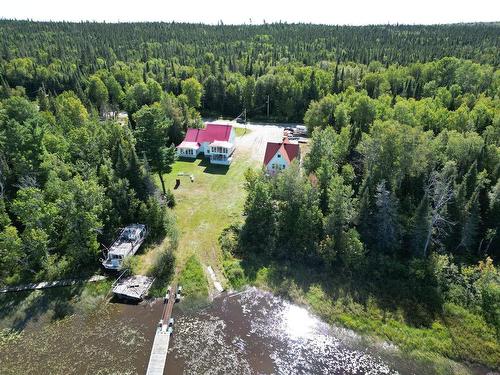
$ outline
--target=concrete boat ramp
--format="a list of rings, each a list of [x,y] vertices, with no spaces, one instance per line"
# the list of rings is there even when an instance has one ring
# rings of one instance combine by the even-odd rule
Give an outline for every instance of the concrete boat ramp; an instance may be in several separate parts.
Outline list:
[[[219,282],[215,273],[212,267],[211,266],[207,266],[207,270],[212,281],[214,285],[214,286],[218,293],[222,293],[224,290],[221,283]]]

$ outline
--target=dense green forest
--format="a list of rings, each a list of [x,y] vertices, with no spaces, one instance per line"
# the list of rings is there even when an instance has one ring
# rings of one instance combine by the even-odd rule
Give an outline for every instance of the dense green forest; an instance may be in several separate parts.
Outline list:
[[[500,26],[496,24],[465,24],[433,26],[370,26],[362,27],[280,24],[238,26],[162,23],[140,24],[52,23],[0,20],[0,284],[62,276],[97,264],[100,242],[108,243],[121,225],[136,221],[147,222],[155,239],[163,237],[175,227],[168,207],[176,203],[161,179],[175,159],[172,145],[180,142],[187,126],[201,126],[201,115],[236,117],[245,108],[250,118],[265,119],[267,96],[270,102],[270,121],[304,121],[311,134],[310,147],[301,167],[297,165],[273,179],[255,171],[248,173],[244,222],[231,227],[221,236],[227,278],[236,285],[251,272],[245,265],[257,261],[304,267],[332,280],[356,285],[358,300],[366,293],[406,311],[405,321],[417,327],[433,325],[435,316],[466,316],[472,331],[468,340],[478,347],[435,348],[437,353],[499,367],[500,307],[500,277],[497,266],[500,237]],[[123,126],[108,116],[111,111],[127,110],[130,124]],[[161,191],[152,181],[157,174]]]
[[[195,24],[155,23],[148,24],[52,23],[0,20],[0,82],[3,88],[0,96],[6,96],[8,91],[21,87],[24,94],[33,99],[40,93],[55,96],[66,90],[73,90],[86,106],[93,105],[99,109],[120,107],[134,113],[144,102],[145,84],[149,78],[159,83],[163,90],[178,95],[182,93],[182,81],[193,77],[203,84],[204,93],[200,110],[205,114],[237,116],[245,107],[251,117],[265,117],[267,94],[270,101],[271,117],[277,120],[301,121],[310,101],[318,99],[332,92],[339,92],[350,86],[366,88],[372,96],[387,88],[385,83],[379,88],[376,81],[389,79],[391,94],[419,98],[432,92],[433,87],[448,86],[455,67],[451,64],[430,64],[424,69],[421,64],[450,56],[470,61],[458,70],[457,82],[466,91],[481,92],[491,77],[491,70],[499,64],[499,24],[474,24],[431,26],[387,26],[343,27],[297,24],[275,24],[256,26],[212,26]],[[470,70],[473,76],[469,78],[464,74]],[[434,79],[441,72],[441,81]]]

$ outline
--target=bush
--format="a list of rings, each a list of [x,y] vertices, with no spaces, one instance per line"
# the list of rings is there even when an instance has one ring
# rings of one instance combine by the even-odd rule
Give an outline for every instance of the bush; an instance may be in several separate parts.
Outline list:
[[[173,192],[169,189],[167,189],[167,191],[165,195],[164,194],[166,205],[170,208],[174,208],[176,204],[175,196],[174,196]]]
[[[234,224],[225,228],[220,235],[218,239],[219,244],[222,250],[225,257],[230,257],[233,255],[237,254],[238,246],[238,242],[239,234],[241,229],[241,225]]]
[[[49,255],[43,260],[43,266],[45,273],[45,280],[56,280],[67,276],[70,270],[71,265],[66,256],[60,257],[56,255]]]
[[[168,284],[171,280],[174,272],[175,264],[175,257],[172,250],[169,246],[164,246],[156,256],[152,267],[149,274],[150,276],[156,278],[149,292],[150,296],[160,297],[164,295]]]
[[[240,260],[234,259],[230,259],[223,262],[224,273],[230,284],[233,288],[238,289],[242,288],[247,282],[243,268],[241,267]]]
[[[201,264],[195,255],[192,255],[187,261],[184,268],[180,274],[179,283],[183,287],[183,291],[186,296],[197,298],[202,298],[208,296],[208,282]]]
[[[149,232],[149,237],[151,241],[158,241],[162,239],[167,235],[177,243],[177,233],[175,225],[175,218],[170,210],[166,206],[162,204],[155,197],[149,197],[147,202],[140,205],[138,219],[147,225]]]

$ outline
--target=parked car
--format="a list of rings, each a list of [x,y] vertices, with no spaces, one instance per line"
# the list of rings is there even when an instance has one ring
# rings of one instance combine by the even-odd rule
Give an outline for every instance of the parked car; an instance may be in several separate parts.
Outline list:
[[[170,318],[169,321],[168,325],[169,327],[173,327],[174,323],[174,318]]]
[[[296,134],[303,135],[307,135],[307,127],[302,125],[297,125],[295,128],[294,133]]]
[[[246,123],[245,119],[238,117],[237,119],[236,117],[236,122],[240,124],[244,124]]]

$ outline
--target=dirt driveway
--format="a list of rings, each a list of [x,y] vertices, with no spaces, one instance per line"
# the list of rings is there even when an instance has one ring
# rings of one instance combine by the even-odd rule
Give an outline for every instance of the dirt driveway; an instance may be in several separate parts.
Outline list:
[[[237,157],[241,156],[250,157],[251,159],[261,163],[263,162],[267,142],[278,142],[282,141],[284,128],[285,128],[286,124],[280,125],[256,123],[240,124],[234,121],[220,120],[214,122],[220,121],[221,123],[230,124],[238,128],[250,130],[247,134],[236,138],[236,147],[235,156]]]

